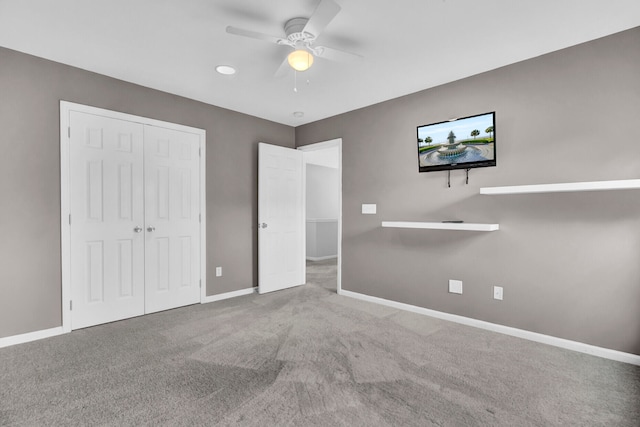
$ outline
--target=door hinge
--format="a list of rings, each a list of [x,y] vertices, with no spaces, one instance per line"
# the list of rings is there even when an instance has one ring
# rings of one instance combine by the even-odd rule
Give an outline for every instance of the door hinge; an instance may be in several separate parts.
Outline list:
[[[202,151],[200,146],[198,151],[199,153],[199,157],[201,157],[201,151]]]
[[[201,218],[202,220],[201,215],[201,214],[199,214],[199,221],[201,224]]]
[[[199,283],[199,287],[202,288],[202,281],[200,278]]]
[[[71,136],[71,129],[72,128],[68,127],[68,138],[72,137]]]
[[[70,300],[70,306],[69,310],[72,311],[72,300]]]
[[[69,214],[69,219],[68,217],[69,223],[70,226],[71,224],[71,214]]]

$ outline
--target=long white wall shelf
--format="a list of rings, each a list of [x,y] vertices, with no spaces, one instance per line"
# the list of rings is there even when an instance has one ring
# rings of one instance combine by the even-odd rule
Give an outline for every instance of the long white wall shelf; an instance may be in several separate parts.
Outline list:
[[[382,227],[401,228],[426,229],[454,230],[467,231],[494,231],[499,230],[499,224],[489,224],[467,223],[454,223],[432,222],[415,222],[393,221],[382,221]]]
[[[484,187],[480,188],[480,194],[489,195],[521,194],[538,193],[568,192],[591,191],[619,190],[632,189],[640,189],[640,179],[630,179],[628,180],[596,181],[592,182],[559,183],[551,184],[529,185],[495,187]]]

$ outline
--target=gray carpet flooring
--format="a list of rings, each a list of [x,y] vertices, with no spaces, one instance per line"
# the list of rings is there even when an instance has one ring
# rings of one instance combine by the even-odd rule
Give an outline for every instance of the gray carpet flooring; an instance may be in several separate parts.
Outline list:
[[[309,263],[308,285],[261,296],[256,294],[209,304],[192,306],[90,328],[39,341],[0,349],[0,425],[135,425],[308,426],[640,426],[640,367],[624,364],[343,297],[335,294],[335,262]]]

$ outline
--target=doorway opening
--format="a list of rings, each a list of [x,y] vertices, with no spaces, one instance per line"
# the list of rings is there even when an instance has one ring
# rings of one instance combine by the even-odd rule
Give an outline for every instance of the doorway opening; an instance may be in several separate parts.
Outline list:
[[[341,247],[342,225],[342,139],[334,139],[297,148],[303,152],[305,208],[306,283],[315,285],[341,294]]]

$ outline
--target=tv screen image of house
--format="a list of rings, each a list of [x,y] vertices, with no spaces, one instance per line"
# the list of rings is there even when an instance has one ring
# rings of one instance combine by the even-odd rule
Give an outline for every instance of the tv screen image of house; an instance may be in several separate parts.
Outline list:
[[[482,114],[420,126],[417,127],[417,132],[419,167],[419,171],[423,172],[492,166],[496,166],[496,152],[495,111]]]

